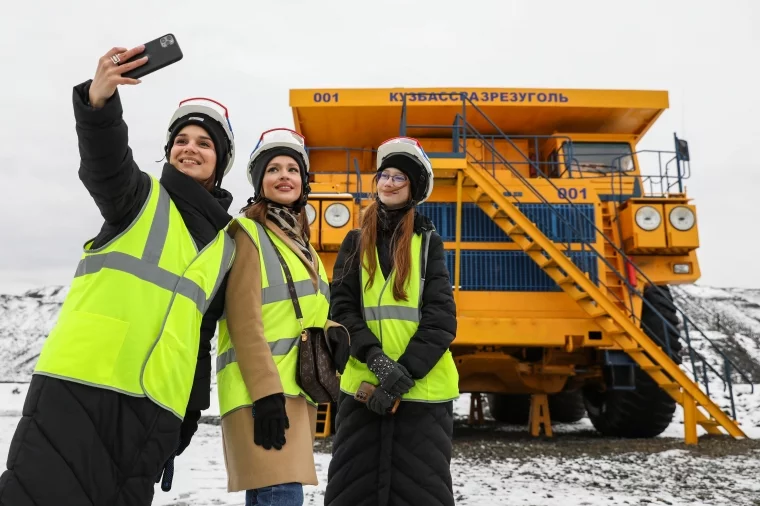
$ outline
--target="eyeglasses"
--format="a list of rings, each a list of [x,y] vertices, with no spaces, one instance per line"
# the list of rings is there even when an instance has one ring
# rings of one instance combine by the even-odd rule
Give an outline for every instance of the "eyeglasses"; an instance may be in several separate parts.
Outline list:
[[[388,173],[384,171],[379,174],[378,179],[380,181],[386,182],[390,179],[396,184],[402,184],[408,181],[407,175],[402,174],[398,174],[392,176]]]
[[[305,137],[299,133],[293,130],[285,128],[274,128],[266,131],[262,133],[259,140],[251,154],[252,154],[263,145],[262,144],[275,142],[291,144],[294,143],[305,149]]]
[[[223,104],[213,99],[201,97],[195,97],[183,100],[179,103],[179,107],[190,105],[195,105],[209,108],[215,111],[226,120],[230,132],[233,131],[229,117],[228,110]]]

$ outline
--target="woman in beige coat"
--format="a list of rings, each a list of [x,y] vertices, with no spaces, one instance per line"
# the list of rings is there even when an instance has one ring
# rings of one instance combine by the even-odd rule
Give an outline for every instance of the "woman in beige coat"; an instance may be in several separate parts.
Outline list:
[[[226,321],[229,339],[220,332],[220,351],[217,368],[222,421],[223,443],[229,491],[246,490],[246,505],[299,506],[303,504],[303,484],[317,485],[313,453],[313,445],[316,427],[316,405],[308,399],[294,381],[298,331],[294,336],[279,335],[284,328],[291,330],[297,316],[284,285],[278,302],[271,303],[271,290],[263,297],[262,285],[273,286],[274,272],[283,285],[285,276],[300,277],[298,299],[303,307],[304,320],[334,332],[343,332],[347,350],[348,336],[345,328],[328,323],[329,291],[323,267],[316,252],[309,243],[309,228],[304,207],[308,194],[308,158],[302,136],[285,128],[264,132],[250,159],[247,173],[256,195],[243,210],[245,217],[237,219],[231,226],[237,246],[236,259],[230,272],[226,293]],[[244,402],[231,403],[224,397],[234,395],[235,385],[223,376],[225,368],[237,363],[239,384],[241,378],[254,409]],[[280,263],[266,256],[273,246],[277,249]],[[281,266],[283,261],[289,266],[288,273]],[[275,313],[277,321],[267,321]],[[280,304],[274,311],[272,304]]]

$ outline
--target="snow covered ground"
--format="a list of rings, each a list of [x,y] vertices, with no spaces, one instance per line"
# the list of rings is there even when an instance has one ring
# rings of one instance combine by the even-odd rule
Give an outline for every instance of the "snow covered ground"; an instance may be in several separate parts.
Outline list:
[[[703,438],[695,448],[683,445],[683,410],[679,407],[671,425],[660,437],[649,440],[618,440],[599,437],[587,418],[573,425],[555,425],[553,440],[531,439],[525,427],[499,425],[488,419],[483,427],[466,426],[470,397],[464,394],[454,407],[457,417],[452,465],[453,484],[458,505],[498,505],[575,506],[661,504],[680,505],[760,505],[760,384],[751,394],[749,384],[735,386],[736,416],[751,439],[742,441]],[[4,462],[20,414],[29,378],[46,335],[55,321],[68,287],[53,286],[32,290],[21,296],[0,295],[0,380],[14,383],[0,383],[0,462]],[[734,351],[733,357],[749,372],[760,371],[760,290],[726,289],[687,285],[674,291],[678,303],[721,348]],[[157,489],[154,505],[163,506],[243,505],[243,493],[226,493],[226,477],[218,425],[203,423],[189,448],[176,462],[175,486],[169,494]],[[315,457],[320,485],[306,488],[306,505],[322,505],[330,457],[330,438],[315,443]],[[702,335],[692,332],[693,347],[720,371],[724,362]],[[730,410],[730,399],[719,381],[711,377],[710,396],[725,410]],[[212,406],[203,415],[212,419],[219,414],[215,391],[211,392]],[[689,357],[684,357],[684,369],[690,371]],[[759,374],[753,380],[760,383]]]
[[[459,421],[455,436],[455,457],[451,465],[457,505],[583,506],[659,504],[683,506],[708,505],[760,505],[760,445],[752,441],[721,440],[718,451],[710,441],[702,441],[698,447],[686,447],[681,443],[682,429],[678,417],[664,435],[655,440],[625,442],[595,437],[587,418],[574,425],[555,425],[555,440],[533,440],[526,436],[524,429],[507,427],[475,429],[466,428],[463,421],[469,406],[468,396],[462,396],[455,407]],[[201,424],[191,446],[177,461],[173,488],[168,494],[157,488],[154,504],[158,506],[204,506],[243,505],[243,494],[226,492],[226,477],[218,425]],[[0,456],[5,457],[22,408],[27,384],[0,384]],[[330,454],[322,450],[326,444],[319,440],[315,457],[320,485],[306,487],[306,505],[322,505]],[[749,427],[752,438],[760,438],[760,427]]]

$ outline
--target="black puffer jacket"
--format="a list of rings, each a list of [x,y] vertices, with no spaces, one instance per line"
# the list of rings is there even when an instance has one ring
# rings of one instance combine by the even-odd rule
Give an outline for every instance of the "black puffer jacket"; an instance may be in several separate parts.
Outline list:
[[[329,506],[454,505],[450,470],[453,424],[453,405],[452,401],[441,403],[403,402],[394,416],[380,417],[351,397],[341,394],[336,420],[337,430],[333,445],[333,455],[329,468],[325,504]],[[414,378],[422,378],[428,374],[448,348],[456,333],[457,322],[451,282],[445,262],[443,243],[439,235],[433,231],[431,236],[419,328],[399,360]],[[336,259],[331,290],[331,318],[347,327],[351,335],[351,355],[364,362],[369,349],[381,344],[362,319],[360,280],[358,246],[359,232],[353,231],[346,236]],[[397,220],[392,217],[378,229],[378,255],[382,272],[387,278],[392,268],[390,239]],[[427,217],[415,215],[415,234],[434,229]]]
[[[420,234],[427,230],[433,230],[430,240],[421,318],[417,332],[410,342],[405,352],[399,359],[415,379],[424,377],[439,360],[455,337],[457,327],[456,312],[449,272],[446,266],[442,239],[434,230],[434,226],[426,216],[415,213],[415,233]],[[331,288],[331,318],[346,326],[351,336],[351,355],[365,362],[367,352],[374,346],[380,346],[379,340],[367,327],[361,306],[359,255],[354,253],[358,250],[359,230],[353,230],[348,233],[341,246],[335,263]],[[399,217],[390,216],[390,222],[384,227],[378,227],[378,254],[381,271],[386,278],[392,269],[392,255],[390,251],[391,236]]]
[[[151,503],[156,479],[166,461],[178,446],[181,434],[184,442],[195,432],[200,411],[209,407],[211,370],[210,343],[223,310],[225,288],[222,284],[203,319],[195,378],[184,422],[146,398],[137,398],[56,378],[34,375],[23,409],[23,417],[12,440],[6,471],[0,478],[0,506],[59,506],[76,505],[107,506],[147,505]],[[128,129],[122,118],[122,109],[118,92],[98,111],[88,105],[89,81],[74,88],[73,99],[81,162],[78,175],[98,207],[105,222],[92,247],[102,246],[127,229],[139,213],[150,192],[150,177],[137,167],[128,144]],[[199,249],[209,243],[230,220],[227,211],[233,196],[225,190],[215,189],[213,195],[188,176],[165,163],[160,180],[174,202]]]

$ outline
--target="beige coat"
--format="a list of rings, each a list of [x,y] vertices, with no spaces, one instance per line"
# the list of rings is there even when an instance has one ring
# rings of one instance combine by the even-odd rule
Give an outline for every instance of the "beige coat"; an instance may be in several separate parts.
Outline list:
[[[228,476],[228,491],[233,492],[293,482],[311,485],[318,485],[313,454],[313,446],[316,427],[316,407],[309,405],[303,397],[293,398],[287,397],[286,410],[290,427],[285,431],[286,443],[281,450],[272,449],[268,450],[254,444],[253,436],[254,426],[250,407],[241,408],[222,417],[223,448]],[[231,227],[236,243],[236,258],[230,273],[226,293],[226,312],[229,331],[243,379],[254,402],[269,395],[283,392],[281,380],[264,335],[262,319],[261,271],[257,247],[246,233],[234,223]],[[315,264],[310,263],[294,243],[275,225],[267,220],[267,227],[281,238],[301,259],[308,269],[316,290],[318,288],[318,276]],[[312,255],[316,261],[317,255],[312,247]]]

